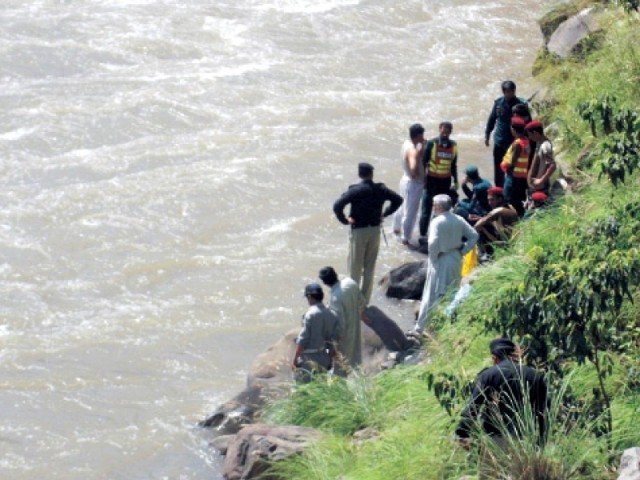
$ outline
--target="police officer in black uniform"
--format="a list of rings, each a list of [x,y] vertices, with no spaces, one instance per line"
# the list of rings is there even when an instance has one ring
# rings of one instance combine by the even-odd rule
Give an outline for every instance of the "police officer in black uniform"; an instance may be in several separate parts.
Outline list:
[[[368,305],[373,289],[374,271],[380,243],[380,228],[383,218],[393,214],[403,203],[402,197],[381,183],[373,183],[373,173],[374,167],[368,163],[359,163],[358,172],[361,182],[352,186],[333,204],[333,209],[337,218],[342,224],[351,226],[348,264],[349,268],[349,275],[358,285]],[[344,213],[344,208],[350,203],[350,212],[347,218]],[[390,203],[383,212],[383,206],[387,201]]]
[[[479,419],[483,431],[496,439],[507,434],[511,435],[516,433],[517,415],[522,415],[525,401],[529,403],[538,423],[539,434],[543,434],[547,395],[547,389],[545,379],[531,367],[522,365],[515,359],[516,347],[510,339],[499,338],[492,341],[489,346],[493,362],[493,366],[480,372],[477,378],[470,398],[461,415],[461,420],[455,432],[458,438],[464,441],[474,433]]]
[[[502,187],[504,183],[504,173],[500,168],[500,164],[514,139],[511,133],[511,119],[513,115],[512,108],[519,104],[526,104],[525,100],[516,96],[516,85],[513,81],[507,80],[502,83],[502,88],[503,96],[495,100],[494,104],[487,122],[485,133],[485,145],[489,147],[490,141],[490,137],[495,127],[494,138],[493,158],[494,160],[494,185],[498,187]]]

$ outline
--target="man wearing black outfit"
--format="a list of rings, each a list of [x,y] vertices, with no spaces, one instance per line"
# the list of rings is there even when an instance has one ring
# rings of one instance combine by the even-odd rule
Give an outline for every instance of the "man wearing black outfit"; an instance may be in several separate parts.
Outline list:
[[[455,432],[463,445],[476,430],[475,426],[480,418],[482,430],[500,445],[504,435],[517,435],[518,417],[525,419],[523,413],[526,401],[530,404],[531,410],[537,421],[538,434],[542,436],[545,426],[545,414],[547,399],[547,387],[544,378],[531,367],[520,364],[515,358],[516,348],[513,342],[506,338],[497,338],[490,343],[490,350],[494,366],[480,372],[477,378],[470,398],[461,415],[461,420]],[[496,478],[483,476],[481,470],[479,478]]]
[[[494,186],[501,187],[504,185],[504,174],[500,167],[500,163],[514,139],[511,133],[511,119],[513,115],[513,107],[519,104],[526,104],[525,100],[516,96],[516,85],[513,81],[507,80],[502,83],[502,88],[503,96],[495,100],[493,107],[487,122],[485,133],[485,145],[489,147],[490,141],[490,137],[495,127],[494,138],[493,158],[494,160]]]
[[[359,163],[358,168],[358,174],[362,181],[350,187],[334,204],[333,209],[337,218],[343,225],[351,225],[349,254],[348,258],[349,276],[358,284],[367,304],[370,300],[373,288],[374,271],[380,244],[380,228],[383,218],[393,214],[401,205],[403,201],[402,197],[388,188],[382,183],[373,183],[373,166],[368,163]],[[349,216],[345,218],[344,209],[347,204],[351,204]],[[390,202],[383,213],[383,206],[386,201]]]

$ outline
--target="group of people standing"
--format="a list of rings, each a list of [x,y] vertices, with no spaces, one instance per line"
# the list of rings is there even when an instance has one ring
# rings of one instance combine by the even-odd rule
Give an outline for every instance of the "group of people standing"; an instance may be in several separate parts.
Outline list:
[[[495,186],[481,176],[476,166],[466,166],[462,183],[458,181],[458,145],[450,138],[454,128],[451,122],[444,121],[439,124],[437,136],[426,141],[424,128],[419,124],[410,125],[408,139],[403,143],[401,152],[403,172],[399,194],[384,185],[373,181],[374,167],[368,163],[358,163],[359,183],[350,186],[333,205],[333,210],[339,222],[350,227],[348,259],[348,277],[339,280],[333,267],[324,267],[318,277],[332,290],[328,308],[324,307],[322,287],[317,282],[307,286],[305,292],[310,308],[303,318],[303,327],[292,363],[293,370],[328,369],[337,357],[343,366],[356,367],[361,361],[359,321],[368,321],[363,312],[371,297],[384,217],[394,215],[393,230],[403,244],[409,246],[419,213],[419,245],[427,252],[426,280],[415,328],[417,334],[423,333],[429,313],[447,290],[460,285],[462,258],[478,245],[483,258],[492,255],[494,244],[507,241],[511,228],[528,210],[541,206],[547,201],[551,174],[556,170],[551,143],[545,136],[541,122],[532,121],[526,101],[516,96],[516,85],[511,81],[503,81],[502,87],[503,96],[495,100],[485,129],[485,144],[489,146],[492,132],[494,141],[493,156]],[[458,191],[461,186],[465,198],[458,199]],[[350,205],[349,215],[343,211]]]

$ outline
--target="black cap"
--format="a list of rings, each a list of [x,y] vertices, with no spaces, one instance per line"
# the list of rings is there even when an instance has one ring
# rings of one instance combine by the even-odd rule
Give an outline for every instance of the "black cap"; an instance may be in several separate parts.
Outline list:
[[[362,162],[358,164],[358,175],[362,177],[363,176],[368,176],[372,174],[374,169],[374,168],[371,164],[364,162]]]
[[[506,338],[498,338],[491,341],[489,346],[490,352],[498,358],[503,359],[508,357],[514,354],[516,349],[515,345],[510,339]]]
[[[321,286],[317,283],[311,283],[307,285],[306,286],[304,290],[304,296],[319,294],[323,294],[323,291]]]
[[[337,274],[333,267],[328,266],[323,268],[319,272],[319,277],[325,284],[330,285],[335,284],[338,280]]]

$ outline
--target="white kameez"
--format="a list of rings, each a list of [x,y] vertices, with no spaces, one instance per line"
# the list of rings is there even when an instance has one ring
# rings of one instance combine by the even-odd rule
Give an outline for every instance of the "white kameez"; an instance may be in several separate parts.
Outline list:
[[[350,278],[346,277],[332,286],[330,292],[329,307],[336,315],[340,321],[341,329],[341,337],[338,345],[338,349],[346,358],[346,363],[354,368],[362,362],[360,315],[366,305],[365,300],[357,284]]]
[[[448,211],[433,218],[430,224],[428,234],[428,257],[426,269],[426,278],[416,329],[421,332],[426,323],[429,312],[435,306],[442,295],[451,287],[459,288],[461,276],[462,257],[474,247],[479,236],[475,229],[468,224],[463,218]],[[466,237],[466,242],[462,240]]]

